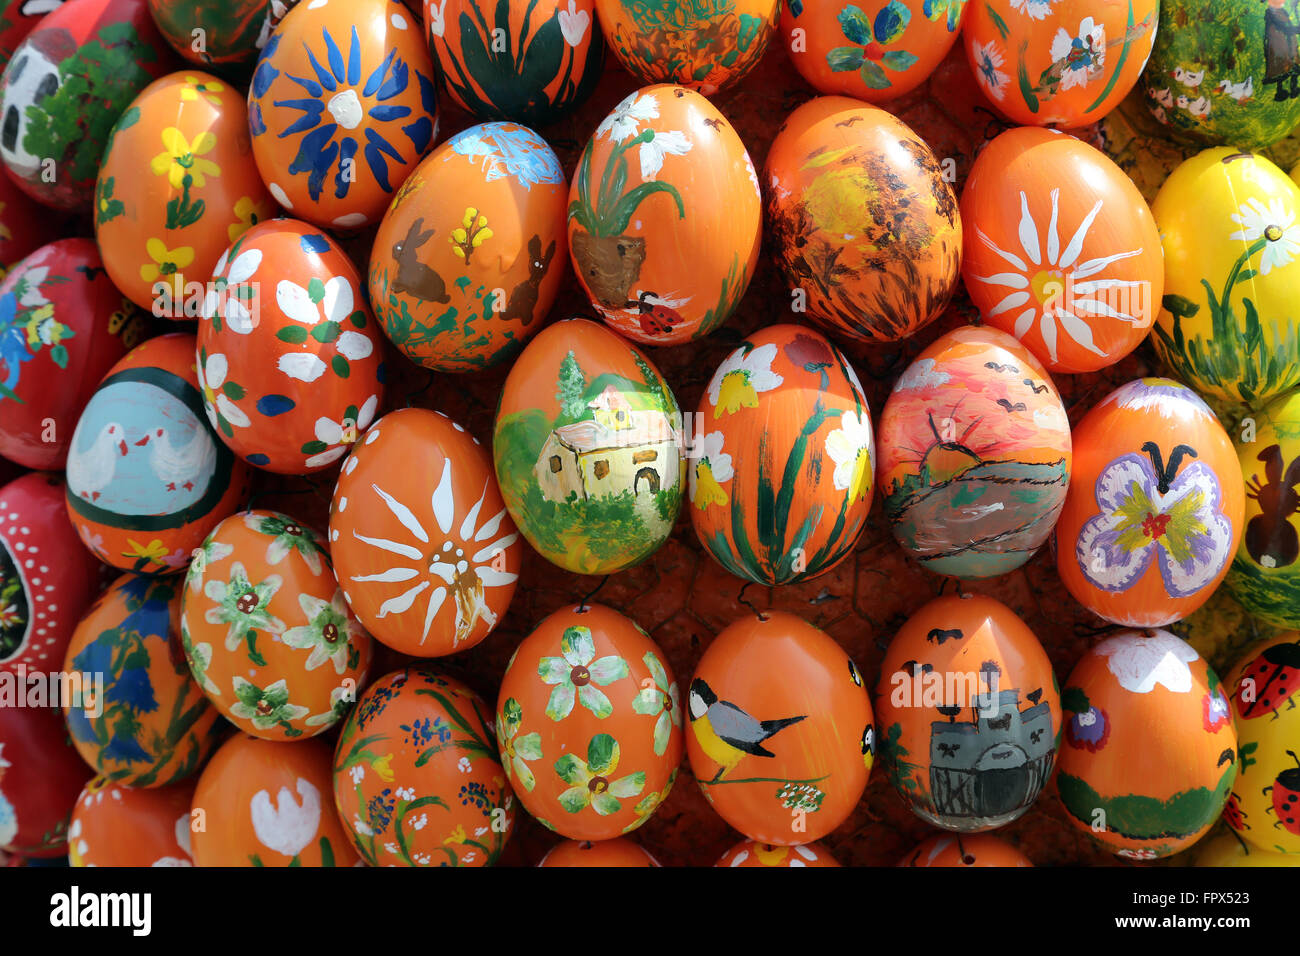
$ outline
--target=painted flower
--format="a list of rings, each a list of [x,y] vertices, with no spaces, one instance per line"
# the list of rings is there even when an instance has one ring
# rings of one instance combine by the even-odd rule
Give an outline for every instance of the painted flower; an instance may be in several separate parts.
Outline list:
[[[833,475],[833,485],[838,490],[849,490],[851,502],[865,499],[870,492],[874,475],[873,464],[874,446],[870,414],[865,410],[860,413],[847,411],[841,416],[841,426],[831,431],[826,438],[825,445],[827,454],[835,464]]]
[[[1157,442],[1146,442],[1142,448],[1146,455],[1128,453],[1110,462],[1096,481],[1095,499],[1101,511],[1081,528],[1074,550],[1083,575],[1097,587],[1110,592],[1123,592],[1140,580],[1153,560],[1157,561],[1167,594],[1179,598],[1190,596],[1215,580],[1232,555],[1232,526],[1222,511],[1222,498],[1218,479],[1210,468],[1198,460],[1178,473],[1178,466],[1190,449],[1181,444],[1172,450],[1168,464],[1163,463]]]
[[[213,79],[207,79],[200,81],[197,77],[187,74],[184,78],[184,85],[180,92],[181,102],[193,102],[202,97],[215,106],[221,106],[221,98],[218,94],[227,88],[220,82]]]
[[[757,394],[775,389],[783,383],[782,376],[772,371],[771,364],[777,353],[776,343],[767,343],[758,347],[747,350],[743,346],[732,352],[717,369],[708,388],[709,399],[714,408],[714,419],[720,418],[723,412],[734,414],[742,407],[755,408],[758,404]]]
[[[681,131],[656,131],[651,129],[642,134],[650,137],[639,146],[638,155],[642,180],[653,181],[661,169],[666,155],[684,156],[691,150],[693,144]]]
[[[272,566],[277,565],[293,551],[297,551],[314,576],[319,576],[322,568],[321,556],[325,553],[320,541],[315,534],[285,515],[245,513],[243,517],[245,526],[254,532],[269,536],[273,539],[267,546],[266,561]]]
[[[494,234],[488,223],[487,217],[474,207],[467,207],[463,216],[461,225],[450,231],[448,241],[453,247],[452,251],[468,265],[475,250]]]
[[[662,756],[666,751],[674,725],[680,729],[682,718],[678,684],[674,681],[669,683],[666,670],[652,651],[647,651],[642,659],[651,673],[652,684],[644,684],[633,701],[632,708],[637,714],[657,716],[654,728],[654,753]]]
[[[214,269],[215,279],[205,298],[204,316],[210,319],[220,312],[228,329],[236,334],[247,335],[256,327],[252,314],[244,299],[252,300],[256,291],[249,283],[261,265],[263,255],[260,249],[248,249],[237,254],[226,273],[229,250],[223,252]]]
[[[1243,228],[1229,235],[1229,239],[1253,243],[1262,238],[1266,240],[1260,262],[1259,275],[1268,275],[1273,268],[1289,265],[1300,252],[1300,225],[1296,225],[1296,214],[1281,197],[1270,198],[1267,207],[1258,197],[1251,197],[1239,207],[1238,213],[1232,214],[1231,219]]]
[[[506,700],[496,726],[496,735],[503,765],[512,778],[512,782],[531,792],[535,786],[535,777],[527,762],[539,760],[543,757],[540,734],[533,732],[519,736],[519,731],[522,718],[522,710],[517,700],[512,697]]]
[[[486,589],[513,584],[518,574],[497,568],[501,555],[519,538],[516,531],[494,538],[507,514],[505,507],[478,525],[480,513],[488,491],[488,485],[456,528],[457,507],[452,482],[452,462],[445,458],[442,473],[431,497],[433,516],[442,538],[441,545],[423,527],[410,508],[374,484],[372,488],[409,535],[408,541],[369,537],[352,530],[353,536],[358,540],[404,560],[373,574],[353,576],[351,581],[402,585],[406,589],[382,602],[376,616],[407,613],[427,590],[428,594],[420,644],[427,640],[434,620],[449,596],[454,600],[455,612],[453,646],[467,639],[482,620],[492,629],[498,620],[485,599]]]
[[[314,840],[321,821],[322,807],[319,790],[310,782],[300,776],[296,781],[297,800],[289,787],[280,787],[273,804],[267,789],[260,790],[250,799],[250,816],[257,839],[264,847],[289,857],[295,857]]]
[[[11,628],[23,622],[24,617],[19,611],[16,605],[11,604],[0,609],[0,628]]]
[[[700,441],[694,466],[689,472],[688,494],[691,501],[701,510],[707,509],[711,504],[726,505],[730,498],[723,485],[734,477],[731,455],[723,452],[724,434],[721,430],[705,434]]]
[[[923,12],[927,19],[936,22],[946,17],[946,24],[949,32],[956,32],[966,0],[924,0]]]
[[[1221,688],[1216,686],[1212,691],[1208,692],[1203,699],[1203,726],[1208,733],[1216,733],[1230,723],[1231,715],[1226,698],[1223,694]]]
[[[391,762],[393,757],[393,753],[387,753],[372,761],[370,766],[383,781],[390,782],[394,779],[394,772],[391,768]]]
[[[1050,54],[1054,63],[1061,65],[1060,89],[1064,91],[1076,86],[1083,86],[1099,75],[1104,67],[1106,45],[1104,25],[1093,21],[1093,17],[1086,17],[1080,22],[1077,34],[1072,36],[1065,28],[1059,28],[1051,43]]]
[[[240,676],[236,675],[231,680],[237,701],[231,706],[231,714],[238,718],[250,721],[256,730],[269,730],[282,722],[291,723],[308,715],[308,707],[291,704],[286,680],[282,678],[262,689]]]
[[[1055,0],[1010,0],[1010,5],[1012,9],[1029,17],[1034,20],[1041,20],[1052,14],[1052,7]]]
[[[560,183],[564,181],[563,171],[553,151],[540,137],[525,128],[498,124],[487,124],[466,130],[449,140],[447,144],[455,154],[463,156],[474,162],[481,160],[479,166],[487,182],[511,176],[528,191],[533,184]]]
[[[633,806],[633,811],[637,819],[624,828],[623,833],[627,833],[637,828],[649,818],[667,798],[671,791],[677,777],[677,769],[673,768],[662,790],[647,794]]]
[[[639,94],[634,92],[621,101],[615,108],[599,125],[596,132],[597,138],[607,134],[614,143],[622,142],[639,134],[639,124],[657,118],[659,114],[657,102],[653,94]]]
[[[314,326],[324,319],[340,324],[352,314],[355,308],[355,300],[352,284],[346,276],[333,276],[324,281],[314,278],[304,287],[290,280],[283,279],[278,282],[276,288],[276,301],[279,308],[288,318],[308,326]]]
[[[568,813],[577,813],[590,806],[598,815],[605,816],[619,812],[623,808],[620,800],[641,794],[646,782],[646,773],[641,771],[612,780],[620,759],[620,747],[616,740],[608,734],[597,734],[590,739],[585,761],[575,754],[565,754],[555,762],[554,768],[559,778],[572,786],[558,795],[558,802]]]
[[[242,398],[245,393],[243,387],[226,380],[229,368],[226,356],[221,353],[208,354],[205,360],[195,364],[206,412],[213,428],[231,436],[234,427],[245,428],[251,425],[250,418],[232,401],[231,392]]]
[[[205,611],[205,620],[211,624],[228,624],[225,647],[229,651],[234,651],[254,630],[271,634],[283,634],[286,625],[268,612],[267,605],[283,583],[280,575],[271,575],[257,584],[251,584],[243,563],[236,560],[231,566],[228,582],[209,580],[204,585],[204,594],[218,605]]]
[[[1090,705],[1087,710],[1073,714],[1066,727],[1066,739],[1068,744],[1077,749],[1085,749],[1094,753],[1102,749],[1108,740],[1111,728],[1109,718],[1103,709]]]
[[[208,675],[212,660],[213,648],[209,643],[194,643],[183,615],[181,621],[181,634],[182,644],[194,679],[206,693],[216,696],[221,696],[221,691]]]
[[[445,16],[445,10],[448,0],[440,0],[436,5],[432,2],[425,3],[425,14],[429,30],[432,35],[439,38],[444,36],[446,23]]]
[[[251,197],[243,196],[234,204],[233,211],[236,221],[228,226],[227,232],[229,241],[233,243],[249,229],[270,217],[271,211],[266,203],[254,201]]]
[[[985,43],[973,43],[972,47],[977,77],[981,80],[988,95],[996,101],[1001,101],[1005,95],[1009,78],[1002,70],[1005,60],[1004,54],[995,42],[991,41]]]
[[[348,606],[340,589],[336,590],[331,602],[304,593],[299,595],[299,605],[309,624],[286,629],[281,639],[285,645],[297,649],[310,649],[311,653],[304,665],[305,670],[311,671],[328,661],[332,662],[336,673],[341,675],[345,672],[353,637],[359,637],[360,629],[348,611]]]
[[[153,261],[140,267],[140,276],[145,282],[155,283],[163,276],[176,277],[171,280],[174,289],[183,289],[183,270],[193,263],[195,256],[194,248],[186,246],[170,251],[161,239],[151,238],[146,241],[146,252]]]
[[[216,540],[211,534],[192,554],[187,580],[191,592],[198,594],[203,583],[203,574],[210,565],[227,557],[234,551],[233,546]]]
[[[305,463],[308,467],[315,468],[329,464],[346,454],[350,446],[356,442],[373,421],[378,405],[378,395],[371,395],[355,413],[355,417],[345,415],[341,422],[325,417],[318,418],[315,424],[314,433],[316,441],[322,444],[326,447],[307,458]]]
[[[1097,200],[1063,248],[1058,230],[1059,187],[1051,190],[1051,218],[1045,235],[1041,241],[1039,228],[1029,210],[1026,192],[1020,191],[1021,216],[1018,233],[1024,257],[1002,249],[976,225],[976,238],[1003,259],[1013,270],[988,276],[973,276],[976,281],[1010,290],[1006,296],[986,312],[987,319],[1017,310],[1013,334],[1022,340],[1037,322],[1052,362],[1057,362],[1058,327],[1075,342],[1094,354],[1105,355],[1093,342],[1092,331],[1085,316],[1103,316],[1138,325],[1150,322],[1113,308],[1099,293],[1140,288],[1142,282],[1105,277],[1104,271],[1115,262],[1143,254],[1141,248],[1079,262],[1088,233],[1103,206],[1103,200]]]
[[[355,694],[353,688],[339,686],[332,689],[330,697],[330,708],[322,713],[309,716],[305,719],[304,724],[311,727],[332,725],[345,717],[354,700]],[[358,782],[365,769],[359,765],[353,768],[354,782]]]
[[[1123,848],[1116,851],[1116,855],[1124,858],[1139,861],[1150,861],[1158,858],[1159,854],[1155,850],[1147,848],[1139,848],[1135,849]]]
[[[858,72],[863,85],[872,89],[887,89],[893,84],[885,70],[904,72],[916,63],[918,56],[904,49],[885,50],[886,46],[900,39],[910,22],[912,14],[910,8],[899,0],[890,0],[871,19],[859,6],[848,4],[836,16],[842,35],[854,45],[832,48],[825,57],[832,72]]]
[[[160,539],[153,539],[146,543],[142,543],[128,537],[126,550],[122,552],[121,556],[136,562],[161,566],[166,566],[169,553],[167,548]]]
[[[1193,678],[1188,664],[1199,659],[1197,652],[1183,640],[1170,632],[1159,630],[1149,632],[1149,636],[1119,635],[1103,641],[1092,652],[1106,659],[1108,670],[1124,689],[1132,693],[1148,694],[1159,684],[1174,693],[1188,693],[1193,687]]]
[[[595,660],[595,649],[589,628],[582,626],[572,626],[566,629],[561,639],[561,657],[541,657],[538,666],[538,673],[544,683],[553,687],[545,712],[554,721],[563,720],[573,711],[575,698],[598,718],[603,719],[611,715],[613,708],[607,696],[599,688],[629,676],[629,669],[625,660],[615,654]]]
[[[568,45],[575,48],[581,43],[590,23],[590,14],[585,10],[577,10],[575,0],[568,0],[567,9],[558,10],[558,20],[562,36]]]
[[[185,178],[190,178],[190,185],[196,188],[204,187],[207,176],[219,177],[221,172],[216,163],[202,157],[216,147],[217,137],[209,131],[198,133],[191,142],[177,127],[167,127],[160,133],[164,151],[152,157],[150,168],[155,175],[166,175],[173,189],[185,188]]]

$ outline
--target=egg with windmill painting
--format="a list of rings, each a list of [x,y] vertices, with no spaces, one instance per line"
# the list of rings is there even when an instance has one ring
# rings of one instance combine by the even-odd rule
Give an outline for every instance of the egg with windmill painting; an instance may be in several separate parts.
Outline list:
[[[377,231],[369,267],[370,298],[387,337],[411,360],[436,371],[457,372],[484,368],[513,358],[547,318],[567,270],[566,212],[568,188],[557,156],[536,133],[518,124],[499,122],[470,127],[439,146],[403,184]]]
[[[1235,448],[1214,413],[1192,390],[1174,380],[1153,378],[1131,381],[1112,392],[1090,410],[1073,432],[1074,474],[1056,529],[1057,574],[1075,599],[1102,618],[1128,627],[1160,627],[1187,616],[1205,603],[1223,579],[1242,534],[1245,494]]]
[[[945,334],[921,353],[895,384],[880,420],[879,479],[885,493],[885,514],[900,545],[928,570],[963,578],[989,578],[1022,566],[1047,540],[1066,497],[1072,460],[1070,431],[1065,407],[1047,371],[1022,344],[998,329],[966,326]]]

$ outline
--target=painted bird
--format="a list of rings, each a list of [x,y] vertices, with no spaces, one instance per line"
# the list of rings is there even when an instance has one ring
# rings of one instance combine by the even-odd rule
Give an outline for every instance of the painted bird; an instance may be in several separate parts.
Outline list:
[[[805,719],[806,715],[770,720],[758,720],[733,703],[720,700],[703,679],[695,678],[692,682],[689,694],[689,706],[691,725],[698,743],[707,755],[721,766],[718,772],[708,783],[717,783],[747,755],[766,757],[775,757],[761,745],[781,730]]]

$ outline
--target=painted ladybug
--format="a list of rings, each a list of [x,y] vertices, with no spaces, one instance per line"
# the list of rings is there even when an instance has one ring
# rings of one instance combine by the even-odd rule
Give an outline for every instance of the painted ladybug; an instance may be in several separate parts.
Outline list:
[[[1268,647],[1253,660],[1239,682],[1235,695],[1238,715],[1244,719],[1251,719],[1271,714],[1275,720],[1283,704],[1289,704],[1288,709],[1295,709],[1297,692],[1300,688],[1300,641],[1275,644]]]
[[[649,291],[642,291],[636,300],[628,302],[627,308],[638,310],[637,321],[642,331],[649,335],[662,335],[670,332],[684,321],[682,316],[671,306],[681,304],[678,300],[664,299]]]
[[[1246,821],[1247,814],[1242,810],[1237,794],[1231,794],[1225,804],[1223,818],[1231,828],[1239,832],[1248,828]]]
[[[1286,752],[1296,761],[1297,767],[1287,769],[1280,773],[1273,784],[1262,789],[1264,793],[1272,792],[1273,809],[1277,816],[1274,826],[1281,826],[1291,833],[1300,835],[1300,758],[1293,749]]]

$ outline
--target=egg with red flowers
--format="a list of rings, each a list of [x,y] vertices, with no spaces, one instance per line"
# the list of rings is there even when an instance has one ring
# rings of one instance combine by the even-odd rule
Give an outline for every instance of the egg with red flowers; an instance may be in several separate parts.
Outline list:
[[[43,859],[61,856],[66,853],[69,818],[82,787],[93,774],[72,746],[58,707],[39,706],[0,706],[0,851]]]
[[[73,808],[68,835],[69,862],[72,867],[193,867],[191,852],[192,803],[196,780],[154,789],[141,789],[122,785],[101,775],[89,781]]]

